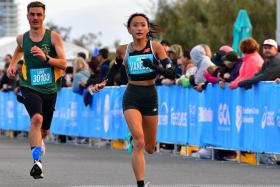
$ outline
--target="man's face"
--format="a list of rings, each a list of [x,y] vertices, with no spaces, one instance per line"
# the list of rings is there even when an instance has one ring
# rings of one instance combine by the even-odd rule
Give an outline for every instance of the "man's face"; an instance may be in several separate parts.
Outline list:
[[[263,53],[265,57],[271,57],[276,56],[278,51],[276,50],[278,49],[271,45],[263,45]]]
[[[30,26],[30,28],[37,30],[37,29],[42,28],[44,19],[45,19],[45,16],[43,8],[39,7],[32,7],[34,8],[30,8],[27,15],[27,18],[29,22]]]

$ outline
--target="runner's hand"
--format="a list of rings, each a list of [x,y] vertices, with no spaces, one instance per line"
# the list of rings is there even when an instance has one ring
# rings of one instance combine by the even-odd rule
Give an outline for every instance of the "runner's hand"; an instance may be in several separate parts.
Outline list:
[[[37,56],[43,60],[44,61],[46,61],[47,57],[46,59],[46,54],[41,50],[43,49],[38,48],[40,47],[34,46],[31,48],[31,54],[32,52],[33,56]]]
[[[99,92],[99,91],[105,87],[108,81],[107,79],[105,80],[100,83],[96,84],[93,86],[91,85],[89,88],[95,93]]]
[[[9,79],[14,79],[16,75],[17,69],[16,65],[14,65],[10,64],[7,70],[7,75]]]

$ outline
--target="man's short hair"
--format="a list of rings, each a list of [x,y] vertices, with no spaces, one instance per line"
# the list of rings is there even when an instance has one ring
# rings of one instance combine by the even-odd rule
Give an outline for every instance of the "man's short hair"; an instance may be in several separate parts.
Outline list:
[[[38,1],[34,1],[34,2],[29,3],[27,7],[27,11],[28,13],[30,8],[39,7],[43,8],[43,9],[45,13],[45,4],[42,3]]]
[[[105,59],[107,59],[109,54],[109,52],[107,48],[103,48],[99,50],[99,55],[103,57]]]

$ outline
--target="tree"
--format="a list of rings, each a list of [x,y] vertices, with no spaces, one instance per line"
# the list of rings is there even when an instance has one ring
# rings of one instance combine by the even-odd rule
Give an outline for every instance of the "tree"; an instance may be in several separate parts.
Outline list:
[[[276,22],[276,0],[245,0],[173,0],[172,2],[165,0],[159,0],[158,4],[158,8],[156,12],[154,21],[158,24],[164,27],[165,32],[160,37],[166,39],[173,43],[177,43],[182,45],[184,49],[190,49],[196,45],[202,43],[208,44],[214,51],[224,44],[232,45],[233,34],[232,36],[234,22],[236,18],[237,14],[240,9],[247,9],[253,28],[253,36],[258,42],[262,43],[267,38],[275,38]]]
[[[53,31],[54,31],[60,34],[62,38],[64,41],[68,41],[70,38],[70,34],[72,29],[69,25],[69,27],[60,27],[52,22],[47,22],[46,25],[46,27]]]

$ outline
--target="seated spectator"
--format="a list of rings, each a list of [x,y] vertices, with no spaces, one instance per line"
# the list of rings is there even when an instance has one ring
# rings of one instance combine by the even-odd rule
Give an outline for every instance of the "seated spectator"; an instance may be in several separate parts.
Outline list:
[[[263,46],[263,51],[264,63],[260,71],[253,76],[253,77],[239,82],[238,86],[247,89],[251,88],[253,84],[256,84],[261,81],[272,81],[276,79],[278,77],[280,77],[280,55],[278,52],[278,46],[276,41],[271,39],[268,39],[264,41]]]
[[[80,57],[79,57],[75,59],[73,63],[73,78],[72,89],[74,93],[83,94],[83,90],[82,86],[87,83],[86,82],[90,76],[90,74],[88,66],[84,59]]]
[[[240,42],[240,50],[244,55],[242,58],[242,63],[240,68],[239,75],[236,79],[229,84],[230,89],[234,89],[238,87],[238,83],[243,80],[253,77],[255,73],[259,72],[263,64],[263,60],[261,56],[260,56],[258,52],[259,48],[259,44],[252,38],[248,38]]]

